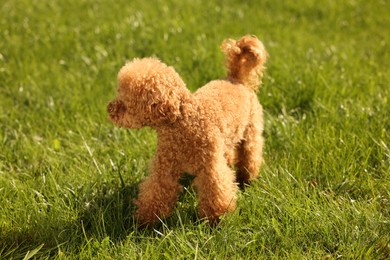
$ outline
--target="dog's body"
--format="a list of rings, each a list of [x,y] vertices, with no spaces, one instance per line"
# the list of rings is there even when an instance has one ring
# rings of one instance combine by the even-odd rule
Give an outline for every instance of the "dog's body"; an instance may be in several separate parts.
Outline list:
[[[158,134],[157,152],[151,166],[150,174],[141,184],[138,198],[135,202],[138,208],[136,214],[137,220],[144,224],[151,224],[170,215],[182,188],[179,181],[184,171],[195,176],[193,184],[199,196],[199,214],[213,222],[226,212],[234,210],[237,190],[237,182],[242,186],[256,177],[262,160],[263,138],[263,121],[262,108],[258,101],[255,91],[259,85],[267,55],[261,42],[252,37],[246,36],[237,41],[227,40],[222,46],[227,57],[228,76],[226,80],[211,81],[192,95],[178,74],[170,67],[153,58],[137,59],[125,65],[118,74],[118,97],[107,106],[111,119],[116,125],[129,128],[148,126],[155,128]],[[231,168],[233,165],[236,169],[236,176]]]

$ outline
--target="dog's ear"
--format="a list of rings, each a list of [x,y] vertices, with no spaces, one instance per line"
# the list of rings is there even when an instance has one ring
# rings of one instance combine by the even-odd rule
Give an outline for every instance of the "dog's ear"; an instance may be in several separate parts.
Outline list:
[[[165,93],[162,93],[161,89],[160,89],[152,93],[149,92],[147,96],[147,109],[146,107],[147,112],[150,116],[150,120],[152,125],[159,125],[164,124],[171,123],[175,122],[180,115],[181,97],[173,90],[166,90]]]

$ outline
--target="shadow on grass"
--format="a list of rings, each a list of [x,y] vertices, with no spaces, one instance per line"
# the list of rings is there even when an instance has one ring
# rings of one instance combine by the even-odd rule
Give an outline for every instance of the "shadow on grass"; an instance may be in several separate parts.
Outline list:
[[[137,227],[133,219],[133,215],[135,208],[132,202],[135,199],[138,192],[138,183],[129,185],[115,189],[108,187],[104,185],[100,188],[98,193],[85,203],[84,210],[80,215],[78,220],[84,234],[87,237],[92,236],[100,238],[103,238],[107,236],[114,240],[124,238],[128,233],[137,228]]]
[[[92,183],[87,187],[80,187],[78,191],[74,191],[61,195],[60,200],[65,201],[67,212],[61,212],[60,204],[41,214],[30,215],[29,225],[18,223],[14,226],[0,231],[0,259],[23,259],[27,256],[50,258],[64,253],[76,256],[88,250],[98,250],[99,245],[108,239],[114,244],[123,242],[130,233],[136,233],[140,238],[157,236],[155,230],[164,229],[163,224],[157,224],[151,228],[139,227],[133,218],[135,207],[132,202],[138,194],[138,182],[126,186],[122,180],[121,184],[117,182],[98,182]],[[180,181],[186,190],[181,194],[174,216],[167,219],[165,223],[169,226],[176,226],[180,223],[194,223],[200,221],[196,213],[194,192],[190,188],[193,177],[186,175]],[[55,205],[59,202],[51,202]]]
[[[84,245],[90,241],[95,240],[100,241],[108,237],[115,243],[124,240],[126,236],[137,228],[132,216],[135,209],[131,201],[136,197],[138,189],[138,183],[121,187],[112,187],[104,184],[95,189],[93,194],[79,198],[74,210],[80,212],[72,219],[67,220],[59,213],[56,214],[49,212],[42,214],[42,218],[33,220],[34,225],[15,227],[8,230],[1,230],[0,235],[0,259],[23,259],[27,257],[49,257],[62,254],[60,252],[70,252],[77,255]]]

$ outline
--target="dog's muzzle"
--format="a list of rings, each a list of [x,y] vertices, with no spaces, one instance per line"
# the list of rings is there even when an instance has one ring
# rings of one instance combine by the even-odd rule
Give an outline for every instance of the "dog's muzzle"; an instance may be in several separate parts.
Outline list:
[[[111,102],[110,102],[107,107],[107,112],[109,113],[110,117],[115,117],[122,113],[126,111],[126,108],[123,102],[119,100],[115,100]]]

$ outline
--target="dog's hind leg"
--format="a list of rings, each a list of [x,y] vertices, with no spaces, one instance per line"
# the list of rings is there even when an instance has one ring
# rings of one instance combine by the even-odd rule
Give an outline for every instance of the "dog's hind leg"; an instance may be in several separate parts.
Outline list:
[[[244,138],[237,149],[238,159],[236,166],[237,171],[237,175],[236,179],[239,184],[240,188],[244,188],[245,184],[248,184],[254,179],[258,176],[259,172],[260,166],[263,160],[263,149],[264,139],[262,135],[263,131],[263,121],[262,108],[260,104],[254,102],[253,110],[251,114],[250,121],[246,129],[244,134]]]
[[[235,182],[235,178],[233,170],[228,166],[226,160],[221,152],[219,158],[212,159],[197,172],[196,177],[193,182],[199,201],[198,210],[200,218],[206,218],[213,224],[217,223],[222,215],[228,212],[231,212],[235,209],[237,193],[238,188]]]

